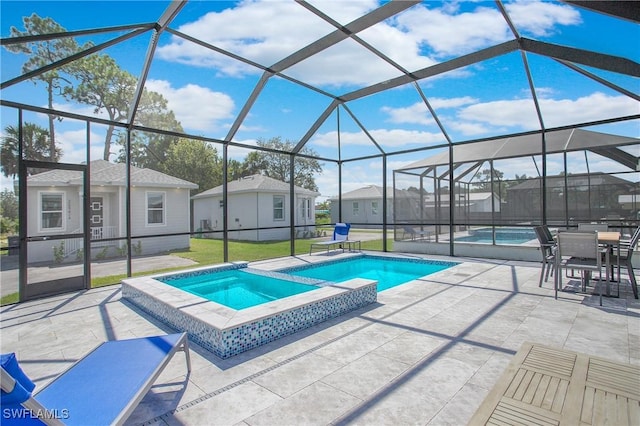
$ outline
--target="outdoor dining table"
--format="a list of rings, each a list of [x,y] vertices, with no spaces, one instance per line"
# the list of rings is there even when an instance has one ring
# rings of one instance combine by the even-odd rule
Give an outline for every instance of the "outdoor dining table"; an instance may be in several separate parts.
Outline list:
[[[598,239],[598,243],[607,247],[606,256],[607,279],[606,296],[610,297],[609,282],[615,282],[620,283],[620,243],[621,233],[616,231],[597,231]],[[617,281],[612,278],[614,277],[609,278],[609,274],[611,270],[610,254],[613,249],[616,249],[617,269]],[[618,288],[618,297],[619,295],[619,286]]]

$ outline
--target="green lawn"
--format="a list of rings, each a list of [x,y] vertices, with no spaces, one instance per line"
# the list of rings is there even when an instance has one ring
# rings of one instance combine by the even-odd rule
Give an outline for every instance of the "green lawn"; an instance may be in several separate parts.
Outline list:
[[[229,261],[253,261],[290,256],[290,241],[263,242],[229,241]],[[192,238],[190,242],[190,248],[186,250],[171,251],[169,254],[192,260],[201,266],[223,263],[223,244],[222,240]],[[94,288],[117,284],[123,279],[127,278],[126,273],[92,278],[91,286]],[[296,254],[308,254],[311,243],[318,240],[306,239],[297,239],[295,246]],[[362,241],[362,250],[382,251],[382,239]],[[133,276],[142,276],[184,269],[184,267],[177,267],[150,271],[136,272]],[[17,293],[5,296],[0,301],[0,306],[18,302]],[[392,249],[393,239],[387,239],[388,249]],[[352,237],[357,240],[357,231]]]

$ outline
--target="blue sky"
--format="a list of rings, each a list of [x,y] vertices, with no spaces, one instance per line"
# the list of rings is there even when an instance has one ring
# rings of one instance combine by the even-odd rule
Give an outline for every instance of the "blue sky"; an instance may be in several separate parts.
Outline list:
[[[262,75],[262,71],[164,32],[161,37],[145,87],[162,94],[188,133],[224,140],[234,120]],[[452,71],[418,82],[453,142],[457,142],[538,129],[538,122],[520,52],[513,52],[468,67]],[[493,1],[423,2],[359,33],[360,38],[411,72],[515,38]],[[294,1],[189,1],[170,27],[268,67],[335,29]],[[640,62],[640,32],[638,25],[557,2],[505,2],[505,7],[522,37],[615,55]],[[639,103],[546,57],[528,53],[527,57],[546,127],[553,127],[640,113]],[[390,152],[445,143],[444,137],[412,84],[350,102],[346,105],[382,148]],[[233,140],[252,146],[256,139],[276,137],[298,141],[331,102],[330,98],[278,77],[270,78]],[[51,18],[69,31],[156,21],[170,3],[165,1],[68,2],[52,1],[1,1],[2,37],[8,37],[11,25],[23,31],[22,18],[33,13]],[[337,96],[399,76],[399,71],[352,40],[345,40],[285,70],[284,74]],[[339,118],[342,159],[377,153],[377,149],[345,109],[331,115],[311,139],[308,145],[323,157],[336,158],[338,140],[337,123]],[[313,1],[308,3],[343,25],[378,7],[380,2],[369,0]],[[138,77],[150,38],[148,33],[103,51],[116,59],[121,67]],[[349,163],[343,176],[343,192],[368,184],[382,184],[380,160]],[[63,148],[65,162],[83,161],[84,125],[65,120],[57,125],[58,139]],[[46,106],[45,87],[27,81],[2,90],[3,99]],[[18,76],[26,57],[2,49],[2,81]],[[324,198],[337,194],[336,168],[329,164],[316,179]],[[634,93],[640,92],[638,80],[623,75],[584,68]],[[501,163],[506,178],[517,174],[535,175],[535,168],[529,159]],[[638,121],[629,123],[594,127],[589,129],[639,138]],[[94,116],[90,107],[70,103],[61,97],[54,99],[57,109]],[[93,126],[91,158],[101,158],[103,127]],[[389,157],[388,168],[400,167],[426,156],[413,154]],[[620,167],[598,157],[590,160],[591,171],[610,171]],[[2,109],[2,128],[15,121],[15,113]],[[122,33],[110,33],[90,37],[96,45]],[[45,116],[31,115],[25,118],[45,126]],[[231,154],[241,160],[248,150],[231,149]],[[584,154],[576,156],[576,162],[584,162]]]

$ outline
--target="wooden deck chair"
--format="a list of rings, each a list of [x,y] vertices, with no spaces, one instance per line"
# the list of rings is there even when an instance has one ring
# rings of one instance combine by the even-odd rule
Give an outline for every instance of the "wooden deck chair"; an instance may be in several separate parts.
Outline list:
[[[109,341],[100,345],[61,374],[41,390],[32,395],[35,385],[24,373],[20,367],[14,353],[2,354],[1,379],[2,424],[91,425],[120,425],[128,418],[177,351],[185,351],[188,373],[191,369],[187,333]]]

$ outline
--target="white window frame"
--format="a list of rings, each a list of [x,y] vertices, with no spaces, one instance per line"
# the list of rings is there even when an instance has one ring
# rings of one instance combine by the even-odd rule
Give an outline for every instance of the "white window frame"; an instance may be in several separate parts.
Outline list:
[[[372,201],[371,204],[372,211],[372,215],[376,215],[377,217],[378,213],[379,205],[377,201]]]
[[[58,232],[66,230],[66,215],[65,211],[66,203],[66,193],[63,191],[38,191],[38,232]],[[43,213],[44,215],[42,199],[43,195],[61,195],[62,199],[61,204],[61,210],[59,210],[62,219],[61,223],[61,227],[49,228],[44,228],[43,225]],[[54,213],[58,212],[57,210],[55,211],[47,211],[47,213]]]
[[[359,216],[359,203],[358,201],[354,201],[352,205],[352,215],[355,216]]]
[[[167,203],[166,202],[167,197],[166,196],[166,191],[145,191],[145,227],[151,227],[166,226],[166,212],[167,214],[166,207]],[[149,213],[150,209],[149,204],[149,197],[152,195],[162,195],[162,209],[152,209],[155,211],[162,211],[162,223],[149,223]]]
[[[273,198],[273,221],[284,221],[285,219],[285,196],[281,195],[274,195]],[[276,207],[276,200],[281,200],[281,207]],[[281,217],[277,217],[276,213],[277,211],[281,211]]]
[[[311,200],[307,198],[303,198],[305,199],[301,199],[301,217],[304,219],[311,219]]]

